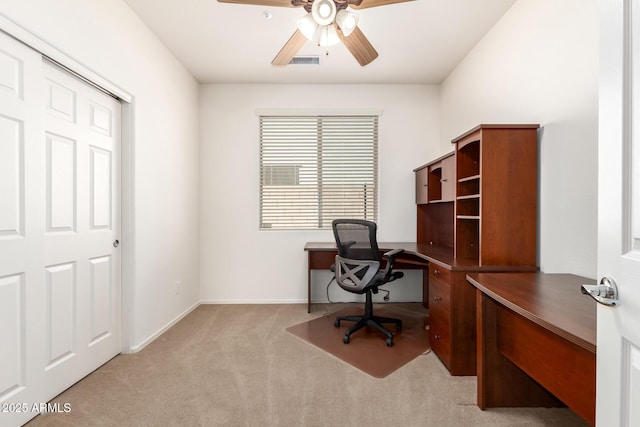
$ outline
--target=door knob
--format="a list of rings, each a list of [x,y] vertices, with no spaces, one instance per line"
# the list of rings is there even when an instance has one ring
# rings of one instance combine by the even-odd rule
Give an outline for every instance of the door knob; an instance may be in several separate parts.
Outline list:
[[[115,239],[117,240],[114,240],[113,245],[114,248],[117,248],[118,247],[120,243],[119,240]]]
[[[598,285],[587,285],[585,284],[581,285],[581,290],[583,294],[588,294],[599,303],[610,306],[618,306],[619,304],[617,285],[613,279],[608,277],[603,277]]]

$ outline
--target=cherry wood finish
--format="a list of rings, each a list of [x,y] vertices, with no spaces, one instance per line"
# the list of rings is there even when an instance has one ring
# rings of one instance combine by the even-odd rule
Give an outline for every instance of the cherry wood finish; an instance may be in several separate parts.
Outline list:
[[[455,152],[451,152],[413,170],[415,174],[416,182],[416,205],[430,203],[454,202],[455,198],[456,179],[455,172]]]
[[[473,288],[465,281],[466,272],[457,270],[452,271],[434,263],[430,263],[428,271],[430,326],[430,341],[432,348],[449,371],[454,375],[476,375],[475,354],[476,349],[474,324],[475,320],[475,311],[464,310],[469,305],[473,306],[475,296]]]
[[[478,405],[481,409],[505,406],[558,406],[566,404],[593,426],[595,418],[596,302],[580,293],[580,284],[594,284],[594,280],[567,274],[519,273],[469,273],[466,279],[476,287],[477,321],[477,345]]]
[[[453,257],[454,245],[454,203],[430,203],[426,204],[417,205],[417,219],[423,219],[428,218],[428,220],[418,220],[416,225],[417,237],[417,242],[423,243],[435,248],[440,248],[449,252],[451,257]]]
[[[429,251],[445,257],[433,256],[442,265],[449,266],[450,274],[445,277],[423,276],[423,304],[430,309],[430,320],[435,329],[431,331],[432,348],[453,375],[476,375],[476,311],[475,290],[466,280],[466,273],[473,271],[536,271],[537,175],[537,124],[529,125],[479,125],[452,141],[456,150],[416,169],[416,185],[428,183],[427,200],[424,204],[424,195],[417,200],[417,225],[417,243],[429,245]]]
[[[475,259],[454,258],[452,247],[445,248],[428,244],[412,242],[378,242],[381,252],[400,248],[405,250],[396,260],[395,269],[423,269],[423,300],[430,310],[430,341],[433,349],[453,375],[476,375],[475,288],[465,280],[468,272],[515,271],[535,271],[537,267],[523,266],[479,266]],[[307,242],[304,248],[308,256],[307,296],[308,312],[311,312],[311,269],[328,269],[335,261],[337,250],[334,242]]]
[[[540,125],[480,125],[452,141],[456,146],[457,201],[456,206],[456,255],[469,258],[477,258],[480,265],[536,265],[537,227],[537,130]]]

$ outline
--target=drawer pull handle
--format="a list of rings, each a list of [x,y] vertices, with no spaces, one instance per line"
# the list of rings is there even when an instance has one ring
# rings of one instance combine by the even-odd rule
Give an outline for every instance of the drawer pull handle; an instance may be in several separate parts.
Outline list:
[[[440,335],[436,334],[435,333],[434,337],[436,340],[440,340]]]
[[[436,269],[434,271],[434,275],[436,275],[436,276],[440,274],[440,271]]]
[[[438,302],[442,300],[442,298],[438,296],[436,296],[432,299],[436,302]]]

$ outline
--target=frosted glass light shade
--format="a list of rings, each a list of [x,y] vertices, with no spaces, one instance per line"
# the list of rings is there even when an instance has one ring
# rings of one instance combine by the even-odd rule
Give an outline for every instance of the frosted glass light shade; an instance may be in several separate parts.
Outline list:
[[[336,29],[334,25],[326,25],[320,28],[320,34],[318,42],[319,46],[325,47],[335,45],[340,42]]]
[[[327,25],[332,24],[336,16],[336,6],[333,0],[314,0],[312,7],[311,13],[315,21],[320,25]]]
[[[297,28],[308,40],[312,40],[314,37],[318,28],[318,24],[315,21],[311,13],[308,13],[297,21]]]
[[[359,16],[344,9],[337,12],[336,18],[336,22],[342,31],[342,32],[345,37],[350,35],[356,27],[358,22]]]

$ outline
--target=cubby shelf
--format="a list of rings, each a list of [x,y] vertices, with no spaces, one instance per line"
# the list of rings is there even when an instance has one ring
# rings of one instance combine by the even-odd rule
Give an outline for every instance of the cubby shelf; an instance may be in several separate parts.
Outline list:
[[[456,151],[416,169],[417,244],[425,244],[436,254],[446,254],[440,264],[430,263],[428,272],[423,275],[423,304],[430,309],[430,341],[433,350],[453,375],[475,375],[476,368],[475,306],[476,302],[475,289],[466,282],[466,273],[473,271],[535,271],[537,262],[537,130],[540,125],[480,125],[452,141]]]

